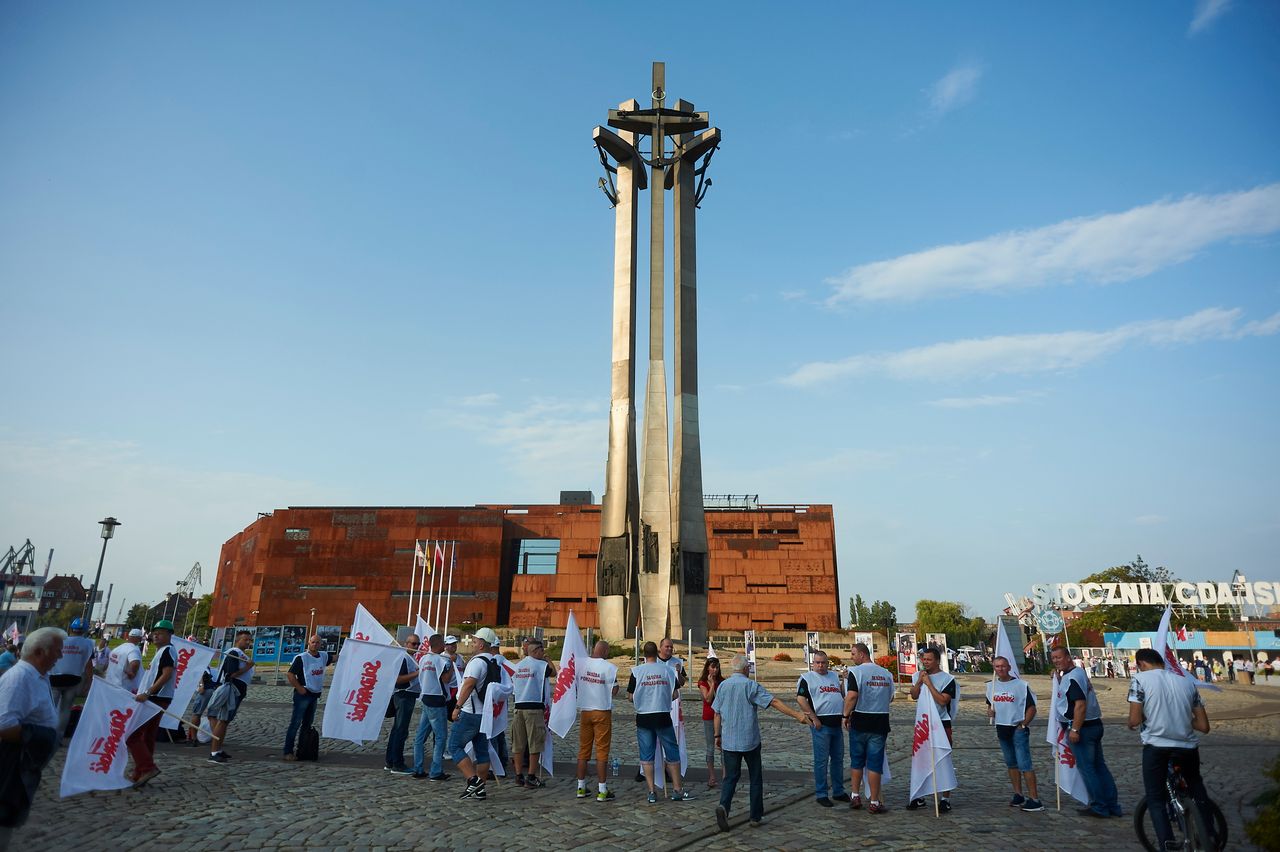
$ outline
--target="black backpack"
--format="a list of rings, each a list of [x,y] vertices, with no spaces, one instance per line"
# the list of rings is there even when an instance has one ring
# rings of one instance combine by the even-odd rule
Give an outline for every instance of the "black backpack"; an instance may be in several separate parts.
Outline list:
[[[319,734],[314,726],[309,726],[300,732],[296,752],[297,759],[301,761],[313,761],[318,760],[319,752]]]
[[[489,684],[493,682],[501,682],[502,668],[498,660],[497,654],[496,654],[486,660],[487,664],[485,677],[483,682],[476,691],[477,700],[483,705]]]

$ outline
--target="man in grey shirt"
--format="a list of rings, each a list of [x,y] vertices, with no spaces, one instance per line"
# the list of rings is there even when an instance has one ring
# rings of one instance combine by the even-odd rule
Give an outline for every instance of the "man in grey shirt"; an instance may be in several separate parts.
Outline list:
[[[761,737],[758,716],[758,709],[771,707],[807,725],[804,714],[788,706],[746,675],[749,663],[745,655],[737,654],[731,662],[731,677],[720,685],[713,703],[715,744],[721,748],[723,755],[724,777],[719,804],[716,809],[717,822],[721,831],[729,831],[728,813],[741,772],[741,763],[745,760],[748,768],[750,803],[750,822],[753,827],[760,826],[763,814],[763,792],[761,754]]]

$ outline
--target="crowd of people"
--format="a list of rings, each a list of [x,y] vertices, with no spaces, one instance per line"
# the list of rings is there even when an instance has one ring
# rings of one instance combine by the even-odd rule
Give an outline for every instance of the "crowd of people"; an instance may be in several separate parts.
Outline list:
[[[503,659],[496,631],[481,627],[471,639],[470,658],[460,656],[457,636],[409,634],[390,704],[384,767],[390,773],[436,782],[450,780],[444,761],[451,760],[462,777],[462,799],[484,800],[493,760],[513,768],[515,784],[530,789],[544,786],[542,763],[557,674],[540,639],[526,638],[514,664]],[[794,707],[748,676],[749,662],[741,653],[730,658],[727,677],[718,658],[708,658],[699,677],[709,788],[721,787],[715,817],[725,831],[744,762],[747,766],[750,826],[763,820],[762,741],[758,711],[771,708],[810,727],[815,802],[828,809],[839,803],[876,815],[889,812],[882,789],[896,677],[874,661],[866,644],[856,643],[844,676],[830,669],[827,653],[814,650],[809,669],[796,680]],[[120,644],[106,651],[84,635],[86,626],[77,619],[69,632],[43,627],[28,636],[18,659],[0,679],[0,807],[17,779],[28,807],[42,768],[62,741],[74,698],[84,692],[99,666],[106,682],[187,720],[186,741],[195,747],[208,742],[210,763],[227,764],[227,732],[247,693],[254,669],[251,632],[239,631],[217,665],[204,672],[191,708],[171,708],[176,677],[172,622],[161,620],[149,633],[156,653],[143,669],[142,630],[131,630]],[[1161,655],[1146,648],[1135,655],[1136,669],[1128,694],[1130,727],[1142,730],[1144,784],[1158,835],[1168,841],[1170,827],[1163,823],[1164,767],[1176,757],[1198,803],[1208,808],[1195,747],[1209,724],[1193,680],[1166,673]],[[643,643],[643,661],[633,668],[624,691],[633,704],[640,780],[646,782],[648,803],[657,803],[660,786],[671,801],[686,802],[695,798],[684,786],[677,733],[679,698],[689,676],[670,639]],[[1115,781],[1104,757],[1102,713],[1090,679],[1065,648],[1052,649],[1051,725],[1061,725],[1089,797],[1080,813],[1097,819],[1122,816]],[[1030,748],[1030,727],[1040,707],[1029,683],[1011,674],[1009,659],[998,655],[984,697],[1013,792],[1008,805],[1029,813],[1043,810]],[[597,642],[577,677],[578,742],[575,796],[588,799],[588,767],[595,760],[596,801],[609,803],[614,700],[619,696],[618,668],[607,660],[609,644]],[[285,675],[293,694],[282,746],[282,760],[314,759],[314,721],[327,670],[337,660],[312,635]],[[931,700],[949,743],[959,699],[958,681],[942,669],[939,649],[922,649],[909,692],[913,700]],[[127,738],[134,786],[144,786],[161,772],[154,760],[161,715],[156,715]],[[510,754],[504,732],[492,737],[482,725],[489,690],[512,704]],[[422,705],[410,766],[405,757],[413,711]],[[21,823],[20,807],[1,807],[0,829]],[[936,805],[939,815],[952,809],[949,789]],[[926,807],[924,798],[908,800],[908,811]],[[716,754],[721,756],[721,779],[716,778]]]

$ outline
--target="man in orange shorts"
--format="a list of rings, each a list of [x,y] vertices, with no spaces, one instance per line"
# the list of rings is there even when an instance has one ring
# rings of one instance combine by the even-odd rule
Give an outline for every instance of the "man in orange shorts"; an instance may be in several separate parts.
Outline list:
[[[577,799],[589,797],[586,780],[587,764],[594,752],[598,781],[597,801],[604,802],[615,799],[615,794],[606,787],[611,744],[613,699],[617,692],[617,667],[607,660],[608,642],[600,641],[593,647],[591,658],[584,663],[578,675],[577,698],[579,713],[579,746],[577,768]]]

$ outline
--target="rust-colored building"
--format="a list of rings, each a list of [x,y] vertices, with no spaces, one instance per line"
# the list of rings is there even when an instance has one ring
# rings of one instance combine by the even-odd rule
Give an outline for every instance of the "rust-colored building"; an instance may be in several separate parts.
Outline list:
[[[580,626],[596,626],[595,577],[600,515],[599,505],[551,505],[479,505],[467,507],[291,507],[263,515],[222,546],[211,614],[212,625],[350,624],[356,602],[363,603],[382,623],[403,625],[409,612],[415,540],[457,541],[449,622],[453,624],[562,627],[571,608]],[[840,627],[833,516],[831,505],[766,505],[728,500],[725,508],[706,507],[710,551],[709,630],[828,630]]]

